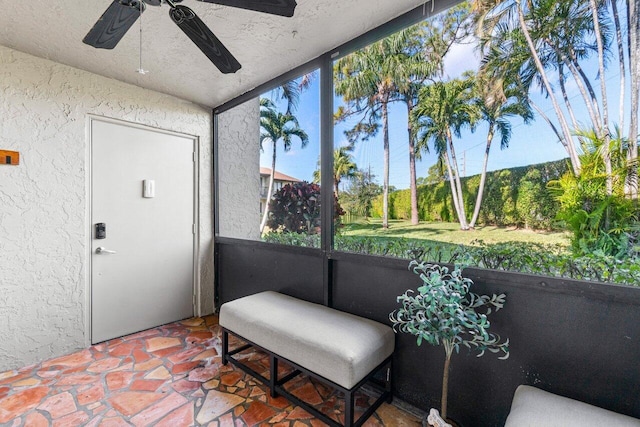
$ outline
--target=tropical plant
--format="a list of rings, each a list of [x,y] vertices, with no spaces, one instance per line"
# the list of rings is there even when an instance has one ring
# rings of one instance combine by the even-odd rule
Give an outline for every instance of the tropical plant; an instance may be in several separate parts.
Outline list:
[[[305,90],[309,88],[316,76],[316,72],[306,73],[301,78],[286,81],[286,82],[276,88],[272,92],[272,100],[275,104],[275,99],[280,99],[285,100],[287,104],[287,108],[286,112],[289,114],[293,114],[297,109],[299,102],[301,93]]]
[[[260,140],[260,146],[263,151],[264,149],[263,143],[269,142],[273,145],[271,170],[267,194],[267,200],[269,200],[273,192],[276,167],[277,149],[278,142],[282,142],[284,151],[287,152],[291,149],[294,137],[299,138],[302,149],[308,144],[309,138],[306,132],[302,130],[296,117],[288,113],[280,113],[273,102],[265,98],[260,98],[260,125],[261,129]],[[269,204],[264,212],[260,227],[261,234],[265,228],[268,217],[269,211]]]
[[[414,260],[409,265],[409,269],[419,276],[422,282],[416,293],[411,289],[396,298],[402,307],[390,313],[389,318],[393,324],[394,331],[408,333],[416,336],[418,347],[424,342],[434,346],[442,345],[445,351],[441,403],[441,417],[447,419],[448,383],[451,359],[454,352],[459,353],[461,345],[478,352],[480,358],[487,351],[494,353],[504,353],[503,360],[509,357],[509,340],[501,340],[499,335],[488,332],[490,325],[487,316],[493,311],[503,308],[506,298],[505,294],[487,296],[471,293],[472,280],[463,276],[461,267],[457,265],[451,273],[448,267],[434,264],[421,263]]]
[[[521,117],[527,124],[534,118],[527,95],[517,83],[508,80],[509,76],[496,79],[481,73],[477,76],[474,88],[476,96],[475,101],[482,118],[488,125],[485,151],[479,186],[474,209],[469,227],[474,228],[479,216],[483,198],[489,157],[491,146],[496,133],[500,133],[500,149],[507,149],[511,136],[511,124],[509,119],[515,116]]]
[[[398,98],[398,84],[403,83],[409,72],[402,71],[407,63],[406,46],[412,41],[413,29],[406,29],[372,44],[337,61],[334,68],[335,93],[342,97],[346,105],[339,108],[335,115],[337,122],[356,116],[360,118],[354,127],[345,133],[350,142],[354,143],[359,140],[365,141],[377,134],[382,122],[384,159],[383,182],[383,228],[388,228],[389,161],[390,157],[389,144],[389,104]]]
[[[612,138],[607,87],[608,64],[612,62],[619,64],[619,127],[624,130],[625,117],[631,117],[626,137],[628,142],[625,195],[636,200],[638,189],[637,175],[638,131],[638,115],[640,88],[640,48],[638,41],[640,30],[637,0],[590,0],[586,2],[578,0],[557,1],[553,0],[474,0],[477,26],[486,65],[498,75],[506,70],[518,71],[523,85],[531,90],[537,85],[550,100],[556,117],[555,121],[545,114],[542,107],[531,105],[551,127],[567,150],[576,176],[581,173],[580,153],[575,139],[581,142],[581,137],[571,133],[571,126],[575,131],[580,126],[575,115],[575,100],[568,96],[566,86],[569,78],[575,84],[590,121],[589,125],[605,143],[601,154],[606,172],[610,175],[613,167],[608,141]],[[583,66],[585,61],[597,57],[598,72],[596,76],[600,86],[599,95]],[[627,37],[623,28],[620,10],[626,11]],[[614,185],[609,180],[606,190],[612,195]],[[553,85],[551,73],[557,73],[557,87]],[[557,88],[564,102],[564,111],[560,105]],[[630,96],[626,90],[627,85],[631,88]],[[621,3],[627,7],[618,8]]]
[[[567,173],[559,179],[549,183],[549,187],[553,192],[560,203],[560,208],[556,217],[564,222],[573,234],[572,245],[575,254],[580,256],[599,251],[607,255],[626,257],[629,252],[629,247],[632,243],[629,234],[633,228],[637,226],[638,214],[633,202],[625,197],[625,178],[627,174],[627,166],[626,152],[628,148],[626,139],[619,137],[599,137],[594,130],[578,132],[584,142],[585,152],[581,157],[583,168],[582,174],[578,177]],[[611,153],[609,168],[604,159],[603,152]]]
[[[358,170],[351,154],[354,147],[350,145],[348,146],[343,146],[333,151],[333,167],[334,171],[333,176],[333,189],[337,199],[339,196],[339,186],[343,179],[348,179],[350,180],[355,178]],[[320,184],[321,180],[320,161],[318,161],[318,169],[314,170],[313,179],[314,183]]]
[[[464,79],[456,79],[445,82],[440,81],[423,87],[420,92],[418,104],[413,111],[412,119],[417,130],[419,130],[418,143],[420,150],[428,150],[430,141],[442,162],[446,167],[454,205],[461,229],[465,230],[469,229],[466,216],[459,170],[453,138],[453,134],[460,138],[463,127],[469,127],[473,130],[480,114],[476,105],[472,102],[473,98],[474,79],[472,75],[467,74]]]
[[[470,8],[469,3],[465,2],[451,8],[431,19],[409,28],[406,40],[400,61],[400,65],[397,69],[397,79],[396,86],[399,100],[405,104],[407,109],[407,120],[409,159],[409,172],[411,203],[411,221],[414,226],[419,223],[417,192],[416,159],[420,159],[420,152],[416,146],[416,135],[411,118],[413,110],[417,104],[420,89],[429,78],[442,77],[444,70],[444,59],[454,44],[458,43],[468,37],[471,31],[471,21],[469,20]]]
[[[553,7],[553,3],[575,4],[574,0],[563,2],[540,0],[533,2],[523,2],[519,0],[475,0],[474,5],[477,12],[478,32],[481,38],[481,47],[485,55],[484,61],[486,68],[493,69],[493,75],[518,73],[524,86],[530,88],[534,85],[538,85],[550,101],[558,121],[558,126],[544,116],[567,151],[575,174],[580,175],[580,162],[575,142],[572,136],[570,126],[553,89],[548,67],[554,64],[553,60],[561,63],[562,53],[551,54],[554,48],[544,44],[545,38],[554,28],[554,20],[558,11],[545,18],[541,13],[537,13],[542,4]],[[542,115],[542,110],[534,104],[534,108]],[[572,28],[581,28],[578,24],[571,23]],[[546,41],[554,41],[548,36]]]
[[[286,185],[274,194],[269,204],[269,217],[266,225],[273,231],[291,233],[318,234],[321,226],[321,187],[317,184],[305,182],[300,182]],[[335,203],[334,218],[337,221],[344,213],[336,199]]]

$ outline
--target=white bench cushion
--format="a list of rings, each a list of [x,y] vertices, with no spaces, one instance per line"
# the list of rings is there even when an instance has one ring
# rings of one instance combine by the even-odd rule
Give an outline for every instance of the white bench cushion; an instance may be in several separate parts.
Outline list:
[[[604,426],[611,427],[640,427],[640,420],[619,414],[578,401],[568,398],[559,396],[530,386],[520,385],[516,391],[513,400],[511,410],[504,427],[600,427]]]
[[[347,389],[352,388],[393,353],[395,340],[393,331],[390,327],[374,321],[274,292],[267,291],[228,302],[222,305],[219,318],[220,325],[230,331]]]

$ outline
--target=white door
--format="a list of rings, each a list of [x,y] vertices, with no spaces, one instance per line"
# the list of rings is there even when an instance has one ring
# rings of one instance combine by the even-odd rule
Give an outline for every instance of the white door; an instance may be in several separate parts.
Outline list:
[[[194,183],[196,142],[194,138],[123,124],[91,119],[92,229],[91,306],[92,344],[189,317],[194,314]],[[104,224],[104,239],[99,239],[96,224]]]

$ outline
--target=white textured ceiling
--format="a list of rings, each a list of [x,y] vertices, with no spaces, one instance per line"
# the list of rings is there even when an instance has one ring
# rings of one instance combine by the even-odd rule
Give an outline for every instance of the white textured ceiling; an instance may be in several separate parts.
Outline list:
[[[142,21],[142,54],[143,68],[149,70],[149,74],[141,75],[135,72],[139,62],[139,27],[137,22],[113,50],[96,49],[82,43],[82,39],[110,4],[112,0],[0,0],[0,44],[24,52],[139,86],[179,97],[206,106],[217,106],[382,24],[421,4],[425,0],[300,0],[293,19],[189,0],[182,3],[193,9],[229,49],[243,66],[237,74],[222,75],[170,19],[167,5],[147,8]]]

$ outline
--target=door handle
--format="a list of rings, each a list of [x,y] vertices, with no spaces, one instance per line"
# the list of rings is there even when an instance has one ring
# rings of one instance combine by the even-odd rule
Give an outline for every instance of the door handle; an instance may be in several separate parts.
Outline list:
[[[115,254],[118,252],[111,250],[109,250],[103,247],[98,247],[95,252],[97,253],[95,254]]]

